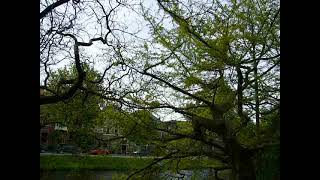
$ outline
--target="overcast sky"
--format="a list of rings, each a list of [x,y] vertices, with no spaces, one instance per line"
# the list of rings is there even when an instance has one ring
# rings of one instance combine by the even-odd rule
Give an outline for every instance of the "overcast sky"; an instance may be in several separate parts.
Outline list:
[[[140,4],[142,4],[145,10],[148,10],[150,14],[160,20],[163,16],[163,11],[160,11],[156,0],[129,0],[124,3],[131,5],[126,7],[120,6],[114,11],[111,28],[120,29],[130,33],[135,33],[136,36],[132,36],[131,34],[123,33],[123,31],[114,30],[113,32],[122,40],[121,44],[126,46],[125,49],[124,55],[129,58],[135,55],[136,46],[142,45],[146,42],[143,39],[151,40],[152,39],[150,30],[148,24],[141,15]],[[100,42],[95,42],[92,46],[79,49],[84,55],[81,60],[88,59],[94,63],[95,69],[101,72],[103,72],[105,68],[109,66],[111,61],[113,60],[112,55],[113,52],[105,45]],[[97,25],[94,18],[90,19],[84,14],[80,14],[76,25],[80,26],[85,30],[77,33],[79,36],[83,38],[82,41],[87,42],[92,38],[100,36]],[[170,89],[159,88],[158,91],[165,91],[166,93],[159,94],[158,99],[165,101],[169,100],[175,105],[180,104],[179,100],[168,95],[174,91]],[[162,120],[181,119],[183,118],[180,114],[162,110],[156,114],[161,117]],[[70,64],[73,60],[71,59],[62,61],[56,65],[51,67],[51,70],[55,70]],[[165,49],[153,43],[154,47],[149,44],[150,51],[157,52]],[[167,18],[162,24],[167,28],[172,28],[171,18]],[[54,57],[57,59],[65,58],[66,52],[61,52]],[[101,1],[105,6],[110,8],[109,0]],[[112,75],[112,73],[118,73],[116,69],[112,69],[107,77]],[[125,77],[123,81],[124,85],[130,81]],[[111,6],[115,7],[115,0],[111,1]],[[42,70],[41,79],[42,83],[44,75]],[[60,6],[61,12],[64,12],[64,7]],[[188,1],[189,4],[196,1]],[[91,13],[89,8],[87,13]],[[104,33],[107,33],[106,29],[104,29]],[[262,62],[261,65],[265,65]],[[109,39],[111,42],[112,38]],[[113,41],[112,43],[117,43]]]
[[[156,0],[130,0],[125,2],[131,6],[126,7],[120,6],[114,11],[114,15],[112,20],[118,24],[113,27],[119,29],[123,28],[127,32],[132,33],[136,33],[135,36],[118,31],[114,31],[116,34],[121,35],[126,42],[127,49],[134,48],[135,45],[142,44],[144,43],[143,39],[151,40],[151,35],[150,30],[148,26],[148,22],[140,15],[141,11],[133,11],[131,8],[134,7],[135,10],[140,10],[140,4],[153,15],[160,18],[163,14],[161,10],[160,13],[158,7]],[[110,63],[108,62],[110,57],[106,58],[106,46],[100,42],[95,42],[92,46],[83,48],[80,49],[91,62],[94,62],[94,68],[102,73],[104,70]],[[86,28],[83,32],[78,32],[79,36],[83,38],[82,41],[87,42],[91,38],[100,36],[97,33],[96,27],[94,21],[93,21],[83,14],[79,14],[78,22],[81,26]],[[172,112],[172,110],[162,109],[155,113],[156,116],[160,117],[160,119],[165,121],[172,120],[182,120],[183,118],[180,114]],[[54,71],[69,65],[73,62],[72,59],[63,60],[54,66],[50,66],[50,70]],[[65,52],[61,52],[53,58],[60,59],[65,58],[66,54]],[[40,71],[40,83],[42,84],[45,76],[44,71]],[[166,93],[167,97],[164,95],[158,98],[165,101],[172,98]],[[56,8],[62,12],[66,9],[63,6]],[[164,22],[164,25],[170,27],[170,22]],[[173,92],[172,90],[168,89],[162,89],[162,91]],[[101,3],[107,3],[108,1],[101,0]],[[109,4],[105,4],[106,6],[110,8]],[[171,102],[175,104],[179,102]],[[115,4],[111,4],[114,7]],[[124,82],[126,81],[124,77]],[[90,36],[86,35],[89,34]]]

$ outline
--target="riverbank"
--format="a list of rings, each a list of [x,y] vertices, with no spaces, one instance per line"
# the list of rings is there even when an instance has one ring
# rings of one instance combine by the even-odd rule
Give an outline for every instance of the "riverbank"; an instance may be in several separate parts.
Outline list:
[[[49,156],[40,156],[40,170],[132,170],[142,168],[147,164],[151,163],[153,158],[134,158],[130,157],[126,158],[122,157],[102,156],[64,156],[53,155]]]
[[[71,155],[67,156],[52,155],[48,156],[40,156],[40,170],[111,170],[120,171],[135,170],[143,168],[149,164],[153,161],[153,157],[146,157],[142,158],[136,157],[124,157],[102,156],[73,156]],[[180,162],[179,167],[183,169],[191,169],[209,167],[215,167],[220,165],[216,161],[205,159],[201,160],[195,159],[193,160],[189,159],[185,159]]]

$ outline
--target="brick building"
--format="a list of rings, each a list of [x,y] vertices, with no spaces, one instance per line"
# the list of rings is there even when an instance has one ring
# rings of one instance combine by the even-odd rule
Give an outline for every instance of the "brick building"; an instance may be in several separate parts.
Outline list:
[[[54,131],[54,126],[52,125],[46,125],[46,126],[40,129],[40,144],[46,144],[48,145],[53,143],[51,138],[49,138],[50,136]]]

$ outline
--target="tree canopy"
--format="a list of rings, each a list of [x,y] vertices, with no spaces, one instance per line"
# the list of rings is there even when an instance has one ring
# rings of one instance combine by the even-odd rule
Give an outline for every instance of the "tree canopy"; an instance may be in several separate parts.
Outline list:
[[[87,99],[87,105],[68,107],[76,109],[71,114],[85,118],[94,116],[90,113],[83,115],[82,108],[97,109],[101,103],[109,107],[105,112],[115,123],[122,127],[135,127],[137,123],[136,118],[140,120],[138,124],[150,130],[151,135],[153,131],[164,132],[169,135],[160,141],[156,135],[149,138],[168,150],[164,156],[168,159],[205,156],[219,160],[225,169],[231,169],[235,180],[259,179],[263,151],[271,147],[277,147],[280,142],[279,138],[280,118],[279,114],[280,100],[280,8],[279,0],[251,0],[237,1],[233,0],[179,1],[164,0],[144,1],[95,0],[89,1],[77,1],[60,0],[56,1],[41,1],[40,26],[40,71],[42,75],[40,87],[49,93],[40,97],[40,105],[78,101],[77,92],[82,91],[85,98],[88,94],[99,101]],[[179,124],[178,128],[168,128],[148,122],[150,113],[174,120],[184,120],[188,124]],[[72,66],[72,73],[68,74],[61,66],[64,61]],[[88,127],[96,122],[85,124],[85,120],[81,125]],[[149,133],[141,128],[141,134]],[[124,128],[125,132],[131,128]],[[172,116],[173,113],[181,116]],[[90,64],[89,69],[85,64]],[[139,139],[136,135],[132,138]]]

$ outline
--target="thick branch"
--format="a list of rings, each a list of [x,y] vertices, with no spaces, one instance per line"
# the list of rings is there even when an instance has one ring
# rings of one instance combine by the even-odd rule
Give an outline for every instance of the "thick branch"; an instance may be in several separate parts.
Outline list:
[[[270,57],[264,57],[266,58],[259,57],[255,59],[246,59],[241,61],[242,64],[249,64],[254,62],[258,60],[270,60],[275,59],[281,56],[279,55],[281,54],[277,54],[277,55]]]
[[[185,19],[179,16],[171,11],[163,5],[160,1],[161,0],[157,0],[157,1],[161,7],[165,12],[169,13],[172,18],[180,24],[179,22],[182,21],[186,23],[187,23]],[[203,38],[193,31],[191,30],[189,26],[186,27],[188,32],[192,35],[199,41],[209,48],[212,48],[212,46],[207,43]]]
[[[201,137],[195,136],[192,134],[184,134],[176,132],[170,131],[172,130],[163,129],[158,127],[154,127],[155,130],[162,131],[170,134],[176,136],[175,138],[177,139],[181,138],[179,139],[187,138],[197,140],[209,145],[213,146],[223,151],[225,151],[224,146],[219,143],[211,140],[209,141],[206,140]]]
[[[81,66],[80,56],[79,51],[79,45],[77,40],[76,37],[70,34],[66,34],[58,33],[70,37],[75,40],[74,49],[75,62],[76,68],[78,75],[76,82],[73,84],[69,90],[61,95],[45,96],[40,96],[40,105],[45,104],[49,104],[58,102],[71,98],[80,87],[81,87],[86,75]]]
[[[127,180],[128,180],[133,176],[151,167],[159,162],[164,160],[166,159],[170,159],[172,155],[176,154],[177,153],[179,152],[177,151],[175,152],[169,153],[169,154],[161,158],[158,158],[156,159],[151,163],[145,167],[133,173],[127,177]]]
[[[153,74],[149,73],[145,71],[141,72],[142,71],[137,71],[142,74],[147,75],[159,81],[164,83],[170,87],[171,88],[182,93],[191,97],[201,102],[203,102],[208,105],[211,106],[212,104],[211,102],[201,98],[186,91],[166,81]]]
[[[112,66],[115,64],[112,64],[105,69],[103,74],[101,78],[95,81],[90,81],[88,82],[95,83],[101,83],[103,80],[107,71],[112,68]]]
[[[71,0],[59,0],[54,3],[45,8],[40,14],[40,19],[44,18],[44,17],[54,9],[57,7],[70,1]]]
[[[270,71],[280,63],[280,60],[278,60],[274,65],[270,67],[260,75],[253,79],[249,81],[248,81],[243,85],[242,90],[249,86],[250,85],[258,79],[262,77]]]

